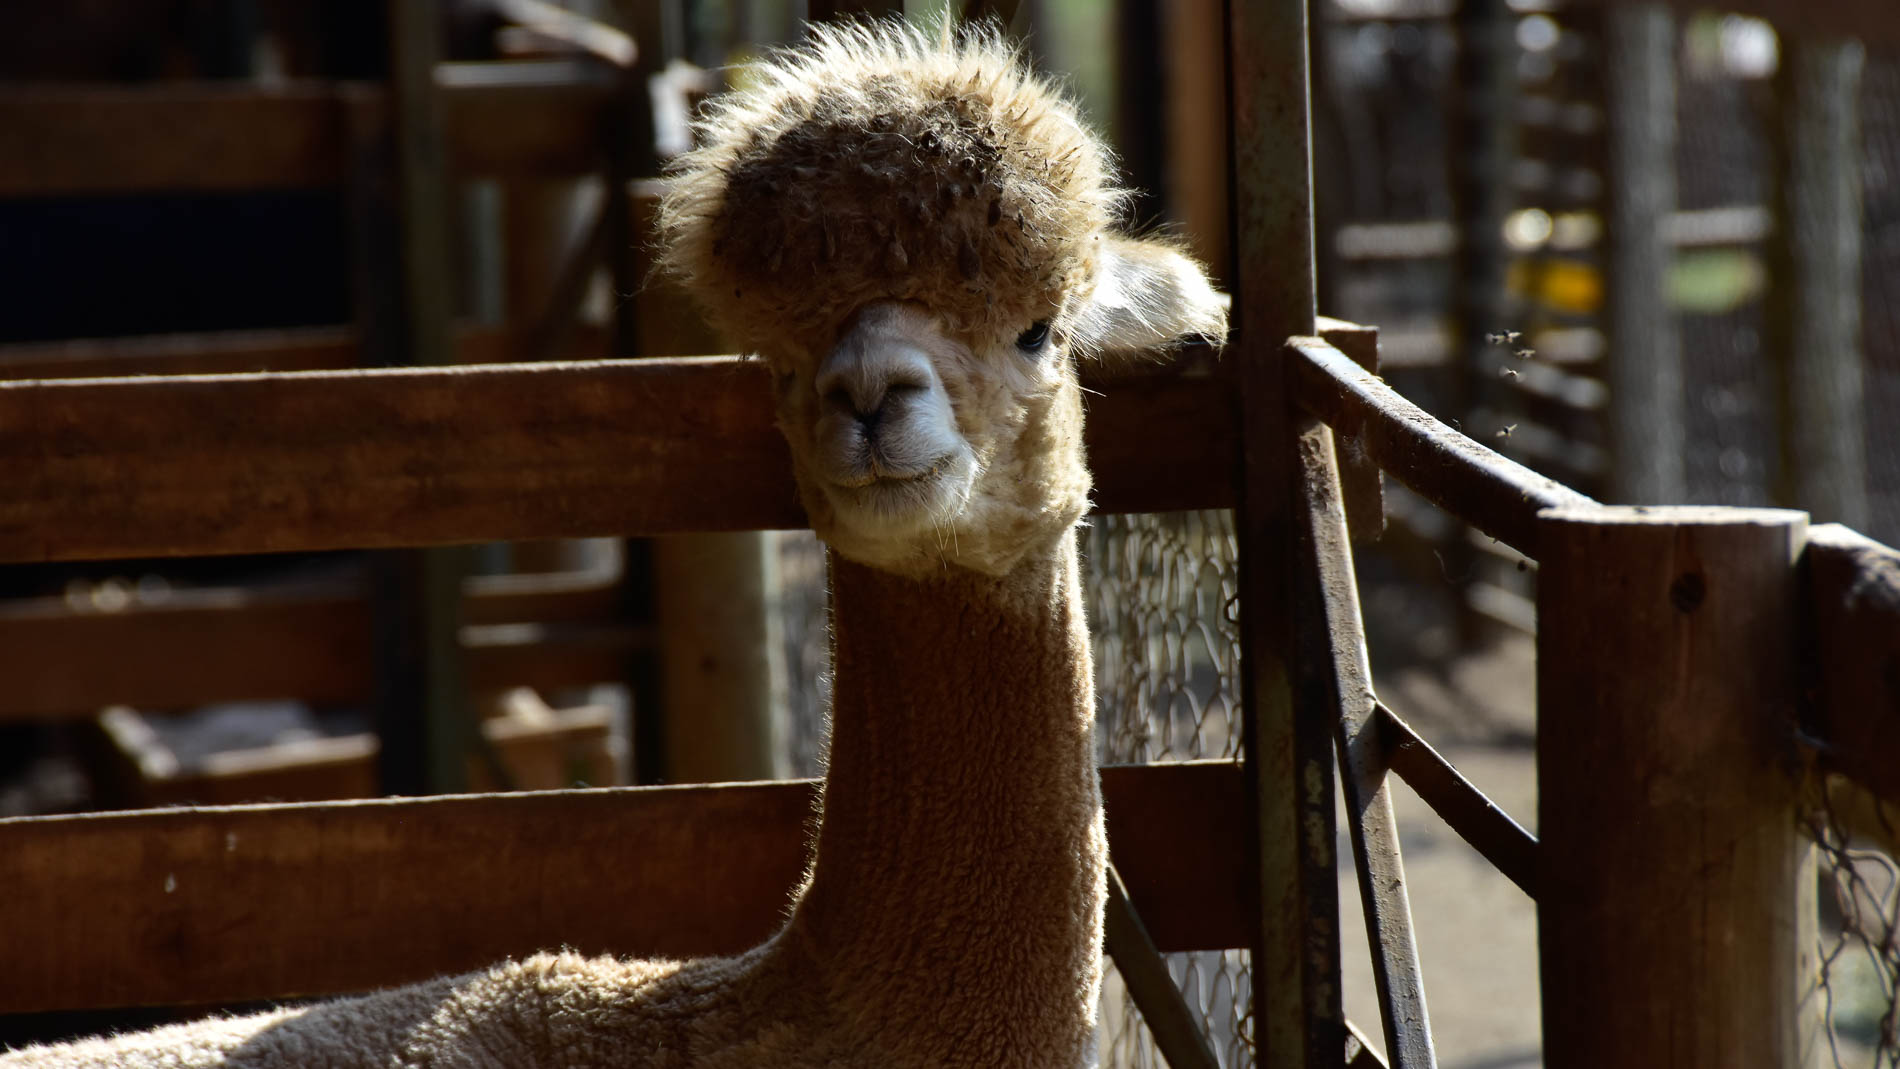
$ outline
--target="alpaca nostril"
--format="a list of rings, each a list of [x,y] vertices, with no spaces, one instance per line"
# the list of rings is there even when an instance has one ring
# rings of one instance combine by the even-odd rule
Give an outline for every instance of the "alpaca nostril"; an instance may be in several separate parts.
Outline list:
[[[828,391],[822,396],[825,406],[838,414],[848,416],[857,423],[866,435],[873,433],[884,416],[891,396],[908,390],[904,387],[894,387],[863,398],[863,404],[857,395],[845,388],[839,387]]]
[[[827,408],[843,413],[856,415],[858,411],[856,403],[850,392],[842,387],[835,387],[823,393],[823,402]]]

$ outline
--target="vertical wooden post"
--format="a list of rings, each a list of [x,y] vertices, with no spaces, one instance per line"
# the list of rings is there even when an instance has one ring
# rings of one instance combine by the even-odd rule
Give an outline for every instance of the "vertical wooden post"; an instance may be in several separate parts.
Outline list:
[[[1769,327],[1769,350],[1779,387],[1780,474],[1776,496],[1781,502],[1808,510],[1827,520],[1861,528],[1868,522],[1862,327],[1862,212],[1858,101],[1864,55],[1860,43],[1794,40],[1788,48],[1780,82],[1779,164],[1781,222],[1771,242],[1774,285]]]
[[[659,626],[665,780],[672,783],[719,782],[781,778],[790,770],[784,718],[786,673],[778,605],[777,541],[773,531],[660,537],[651,540],[656,622]]]
[[[1539,903],[1544,1047],[1550,1069],[1628,1065],[1741,1069],[1815,1065],[1825,1045],[1818,1034],[1813,850],[1800,831],[1796,806],[1801,772],[1796,747],[1797,558],[1806,539],[1806,514],[1783,510],[1673,507],[1551,509],[1540,514],[1538,675],[1541,896]]]
[[[1664,503],[1686,500],[1683,373],[1679,330],[1666,288],[1674,249],[1665,239],[1665,222],[1676,207],[1675,14],[1659,4],[1617,7],[1606,14],[1609,157],[1609,348],[1611,497],[1627,502]]]
[[[389,551],[378,555],[376,573],[378,683],[375,710],[381,742],[378,773],[384,793],[452,792],[467,789],[467,759],[475,738],[460,642],[461,585],[466,568],[462,547]],[[450,269],[446,169],[442,106],[434,75],[440,54],[439,8],[428,0],[393,0],[390,10],[391,62],[401,302],[396,316],[401,347],[398,362],[437,366],[451,362],[452,273]]]
[[[1304,419],[1292,404],[1284,379],[1281,347],[1288,336],[1313,334],[1316,327],[1307,0],[1229,0],[1227,6],[1232,173],[1235,334],[1227,363],[1235,385],[1242,433],[1237,529],[1240,545],[1241,671],[1245,762],[1255,802],[1254,838],[1260,927],[1252,951],[1251,1017],[1262,1064],[1305,1067],[1338,1066],[1346,1053],[1341,999],[1332,731],[1337,710],[1296,691],[1295,624],[1289,611],[1300,582],[1294,571],[1313,562],[1297,552],[1289,521],[1297,514],[1296,443]]]

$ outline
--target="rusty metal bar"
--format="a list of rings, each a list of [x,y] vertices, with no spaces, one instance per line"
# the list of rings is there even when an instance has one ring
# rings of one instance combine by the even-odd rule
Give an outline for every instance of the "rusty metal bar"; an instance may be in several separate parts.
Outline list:
[[[1351,1020],[1345,1022],[1346,1037],[1345,1069],[1387,1069],[1387,1063],[1359,1028]]]
[[[1433,1069],[1435,1057],[1387,775],[1387,750],[1380,733],[1331,432],[1315,425],[1299,437],[1301,564],[1312,568],[1298,602],[1314,601],[1315,613],[1301,612],[1301,653],[1302,697],[1326,703],[1336,714],[1336,739],[1349,824],[1389,1059],[1396,1069]]]
[[[1388,765],[1468,844],[1530,897],[1536,899],[1537,840],[1469,781],[1385,705],[1377,704],[1378,726]]]
[[[1288,372],[1297,404],[1333,427],[1340,437],[1353,440],[1389,473],[1431,501],[1530,557],[1536,557],[1536,513],[1548,507],[1595,505],[1592,499],[1510,460],[1441,423],[1321,339],[1296,337],[1288,346]]]
[[[1250,1008],[1260,1063],[1312,1069],[1341,1066],[1344,1054],[1333,798],[1332,709],[1296,694],[1297,624],[1285,610],[1310,567],[1297,556],[1291,523],[1297,499],[1294,447],[1299,419],[1280,366],[1284,338],[1314,333],[1316,327],[1307,0],[1228,0],[1226,6],[1233,206],[1230,280],[1236,313],[1227,366],[1237,404],[1239,565],[1244,765],[1255,800],[1252,843],[1259,926],[1251,951]]]
[[[1123,981],[1154,1041],[1171,1069],[1218,1069],[1219,1062],[1196,1013],[1190,1009],[1133,905],[1117,870],[1111,865],[1107,874],[1108,890],[1105,913],[1105,944]]]

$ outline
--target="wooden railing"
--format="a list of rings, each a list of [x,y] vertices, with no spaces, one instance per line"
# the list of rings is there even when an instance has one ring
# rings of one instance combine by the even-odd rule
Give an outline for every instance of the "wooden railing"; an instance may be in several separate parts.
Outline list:
[[[1795,1065],[1820,1035],[1814,970],[1813,845],[1799,830],[1815,764],[1888,805],[1900,802],[1900,553],[1834,525],[1808,529],[1806,514],[1786,510],[1602,506],[1501,458],[1419,411],[1320,339],[1294,339],[1288,349],[1292,396],[1346,442],[1440,507],[1539,560],[1539,842],[1448,766],[1376,699],[1365,669],[1337,478],[1323,450],[1304,449],[1301,481],[1320,582],[1299,626],[1328,638],[1349,811],[1393,1064],[1430,1064],[1429,1038],[1396,851],[1375,797],[1387,770],[1408,781],[1460,835],[1540,905],[1546,1064]]]

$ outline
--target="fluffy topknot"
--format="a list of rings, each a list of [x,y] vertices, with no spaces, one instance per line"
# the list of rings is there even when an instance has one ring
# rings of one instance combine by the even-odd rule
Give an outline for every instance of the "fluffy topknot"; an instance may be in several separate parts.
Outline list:
[[[1120,194],[1108,181],[1106,153],[1067,100],[1025,68],[1020,56],[989,30],[928,33],[893,22],[814,27],[809,42],[746,71],[747,85],[716,100],[696,124],[697,148],[676,159],[660,217],[667,265],[689,283],[719,329],[750,351],[770,350],[790,332],[810,346],[824,346],[856,308],[876,299],[913,299],[928,305],[949,329],[978,344],[1013,335],[1042,319],[1060,320],[1092,276],[1100,238],[1112,222]]]

